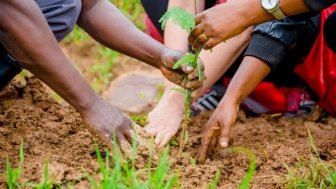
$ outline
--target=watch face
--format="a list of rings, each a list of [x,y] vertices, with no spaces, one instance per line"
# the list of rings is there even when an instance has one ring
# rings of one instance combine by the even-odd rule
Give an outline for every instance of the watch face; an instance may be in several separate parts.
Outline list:
[[[262,0],[261,3],[262,1],[262,5],[264,8],[269,10],[275,8],[277,6],[278,0]]]

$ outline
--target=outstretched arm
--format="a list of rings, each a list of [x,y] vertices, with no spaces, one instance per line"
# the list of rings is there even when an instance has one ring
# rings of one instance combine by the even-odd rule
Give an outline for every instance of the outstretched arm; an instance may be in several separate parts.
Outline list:
[[[14,58],[25,68],[30,71],[43,81],[79,111],[81,115],[86,122],[89,130],[96,134],[109,145],[112,146],[111,139],[112,134],[116,134],[119,140],[130,137],[130,127],[131,123],[129,119],[124,116],[121,112],[104,101],[96,94],[71,64],[61,50],[38,6],[33,0],[1,0],[0,5],[1,9],[0,14],[0,41]]]
[[[104,45],[110,48],[140,60],[153,66],[160,69],[166,78],[175,83],[184,87],[190,88],[198,88],[201,84],[201,82],[196,82],[189,81],[193,83],[193,87],[186,84],[185,75],[178,71],[173,71],[171,68],[176,61],[184,55],[182,52],[169,49],[153,39],[135,27],[133,23],[126,18],[113,4],[106,0],[83,0],[83,5],[78,24],[95,39]],[[181,68],[184,73],[190,73],[193,69],[185,65]]]
[[[246,56],[240,66],[236,73],[232,79],[224,96],[220,103],[213,114],[211,116],[207,123],[206,128],[203,134],[201,146],[197,155],[197,159],[202,162],[206,159],[207,153],[209,149],[214,147],[211,141],[214,140],[219,143],[221,147],[227,147],[229,143],[229,135],[231,127],[235,122],[239,106],[243,99],[249,95],[255,88],[266,76],[271,70],[269,66],[264,62],[254,57]]]
[[[201,45],[206,49],[209,49],[226,40],[244,31],[247,27],[275,19],[274,17],[262,8],[259,0],[236,0],[234,1],[230,1],[214,7],[203,12],[197,15],[196,18],[197,27],[193,30],[189,36],[189,43],[194,44],[198,41],[202,41]],[[280,0],[280,7],[286,16],[291,16],[310,11],[318,11],[331,5],[336,2],[335,0]],[[207,38],[207,40],[204,39],[204,34]]]

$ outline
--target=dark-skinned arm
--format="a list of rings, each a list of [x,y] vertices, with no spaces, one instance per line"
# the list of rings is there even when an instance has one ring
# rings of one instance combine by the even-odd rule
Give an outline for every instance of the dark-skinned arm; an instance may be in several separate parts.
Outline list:
[[[129,119],[124,116],[121,112],[104,101],[96,94],[71,64],[60,48],[37,4],[32,0],[1,0],[0,5],[1,9],[0,14],[0,41],[14,58],[25,68],[30,71],[54,90],[68,102],[77,109],[83,118],[90,131],[96,134],[110,146],[112,146],[111,139],[112,135],[116,134],[118,139],[130,138],[130,127],[131,123]]]
[[[209,9],[197,15],[195,19],[197,25],[193,31],[189,34],[189,42],[195,46],[203,45],[203,49],[210,49],[220,43],[240,33],[250,26],[276,19],[271,14],[264,10],[261,6],[260,0],[232,0]],[[335,0],[280,0],[280,7],[286,16],[291,16],[310,11],[316,12],[331,5],[336,2]],[[204,39],[204,34],[208,38]]]
[[[236,73],[232,79],[224,96],[220,103],[212,115],[207,123],[206,128],[203,134],[201,146],[197,155],[197,159],[202,162],[206,159],[207,154],[208,150],[214,148],[217,143],[219,143],[221,147],[227,147],[229,143],[229,136],[230,130],[236,119],[240,104],[244,98],[248,96],[255,88],[266,76],[272,69],[264,62],[254,57],[246,56],[240,66]],[[212,143],[213,140],[216,140],[216,143]]]
[[[171,69],[175,62],[183,56],[183,52],[173,50],[166,47],[135,27],[135,25],[129,20],[111,3],[107,0],[83,0],[82,11],[79,19],[78,24],[96,40],[106,46],[114,50],[135,58],[160,69],[164,76],[169,80],[176,84],[180,85],[185,88],[197,89],[203,84],[196,78],[192,81],[187,81],[185,75],[193,71],[193,70],[190,66],[184,65],[180,68],[183,72],[179,70],[173,70]]]
[[[161,60],[161,55],[164,51],[165,47],[141,31],[113,5],[113,4],[106,0],[82,0],[82,11],[79,19],[78,24],[96,40],[106,46],[117,51],[140,60],[158,68],[158,64]]]

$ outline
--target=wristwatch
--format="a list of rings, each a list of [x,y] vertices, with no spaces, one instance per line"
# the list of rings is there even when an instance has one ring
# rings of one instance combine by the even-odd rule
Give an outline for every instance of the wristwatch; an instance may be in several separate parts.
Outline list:
[[[280,8],[280,0],[261,0],[261,4],[262,8],[266,10],[269,13],[273,15],[275,19],[280,20],[286,17]]]

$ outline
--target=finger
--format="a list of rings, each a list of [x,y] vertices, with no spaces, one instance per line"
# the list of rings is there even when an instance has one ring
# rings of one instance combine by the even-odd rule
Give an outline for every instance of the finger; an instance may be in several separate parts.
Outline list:
[[[192,92],[191,97],[193,99],[197,97],[198,97],[202,90],[202,87],[201,87],[197,89]]]
[[[165,146],[170,140],[173,136],[174,134],[169,133],[165,135],[158,147],[161,148],[165,147]]]
[[[203,16],[203,14],[201,13],[195,16],[195,23],[196,25],[200,24]]]
[[[188,64],[183,64],[182,66],[181,64],[181,69],[184,73],[188,74],[194,71],[195,69],[191,66]]]
[[[145,128],[145,130],[149,135],[153,136],[157,135],[157,131],[156,127],[151,125],[147,125]]]
[[[198,36],[195,40],[192,45],[192,49],[194,50],[198,49],[202,49],[201,48],[205,42],[209,40],[211,37],[207,35],[203,32],[203,33]]]
[[[220,141],[220,146],[223,148],[225,148],[229,146],[229,136],[230,126],[226,125],[223,125],[221,128],[221,134],[220,139],[219,143]]]
[[[134,134],[131,128],[125,128],[123,131],[123,133],[125,137],[126,140],[131,143],[133,142],[133,138]]]
[[[131,146],[127,140],[126,139],[124,135],[121,131],[116,131],[115,134],[116,132],[117,141],[120,148],[122,152],[126,154],[127,155],[129,155],[131,151]]]
[[[190,44],[193,44],[194,42],[201,33],[203,33],[203,31],[202,24],[200,24],[196,26],[190,33],[188,37],[188,40]]]
[[[164,134],[163,133],[159,133],[156,137],[154,142],[155,142],[156,147],[160,147],[159,146],[161,142],[164,138]]]
[[[119,130],[118,129],[115,133],[118,145],[122,145],[121,144],[122,141],[126,141],[124,134]]]
[[[214,153],[216,149],[219,138],[218,136],[214,136],[211,140],[208,151],[208,155],[210,153]]]
[[[224,41],[219,37],[213,37],[211,38],[203,45],[203,49],[207,50],[211,49],[218,44]]]
[[[212,123],[210,123],[204,134],[203,134],[201,146],[199,150],[196,158],[198,159],[196,160],[203,162],[206,158],[209,146],[213,137],[214,137],[215,132],[219,130],[220,128],[216,122],[216,125],[212,125]]]
[[[186,88],[189,89],[194,90],[200,88],[203,84],[203,82],[198,80],[194,80],[192,81],[188,81],[186,84]]]
[[[199,77],[198,73],[198,69],[194,69],[191,73],[188,74],[188,79],[191,80],[197,79]],[[202,71],[204,71],[205,67],[204,69],[204,64],[201,62],[199,62],[200,66],[199,66]]]
[[[180,74],[173,71],[164,67],[162,67],[160,68],[163,75],[169,80],[174,83],[178,85],[181,85],[181,82],[184,80],[185,76],[184,74]]]

